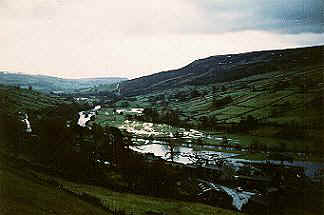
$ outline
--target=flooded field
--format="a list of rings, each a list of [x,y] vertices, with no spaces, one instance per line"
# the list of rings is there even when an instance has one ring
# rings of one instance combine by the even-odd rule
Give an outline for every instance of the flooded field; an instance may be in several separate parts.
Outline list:
[[[240,135],[221,132],[207,132],[195,129],[188,129],[176,127],[165,124],[146,122],[126,119],[127,114],[142,115],[144,108],[128,108],[114,110],[105,108],[99,109],[96,123],[118,127],[120,129],[128,132],[133,135],[132,141],[134,146],[131,147],[132,150],[143,153],[151,153],[163,159],[184,164],[192,164],[197,162],[197,160],[209,160],[208,163],[209,166],[215,165],[219,159],[226,159],[228,163],[234,167],[238,167],[248,162],[261,163],[269,162],[275,164],[282,164],[288,166],[304,167],[306,175],[313,176],[320,168],[324,168],[324,164],[305,159],[305,153],[299,150],[303,149],[306,140],[293,140],[295,141],[269,137],[259,137],[247,135]],[[251,143],[263,145],[270,147],[278,145],[287,145],[285,153],[294,158],[288,161],[284,159],[272,158],[264,159],[269,155],[269,151],[267,152],[262,151],[252,154],[248,151]],[[176,143],[171,149],[170,142]],[[90,119],[88,117],[81,120]]]

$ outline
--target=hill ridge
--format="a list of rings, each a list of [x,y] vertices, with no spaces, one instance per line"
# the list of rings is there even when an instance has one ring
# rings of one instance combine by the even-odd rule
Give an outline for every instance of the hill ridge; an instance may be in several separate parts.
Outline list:
[[[323,51],[324,45],[318,46],[299,48],[294,48],[278,50],[269,50],[249,52],[236,54],[216,55],[201,59],[196,60],[185,66],[177,69],[160,72],[134,79],[125,81],[120,84],[121,94],[125,96],[132,96],[149,93],[153,91],[163,90],[169,88],[173,88],[182,86],[186,84],[191,85],[199,85],[208,84],[216,82],[223,82],[235,80],[252,75],[273,71],[293,68],[298,65],[308,65],[317,64],[323,60]]]

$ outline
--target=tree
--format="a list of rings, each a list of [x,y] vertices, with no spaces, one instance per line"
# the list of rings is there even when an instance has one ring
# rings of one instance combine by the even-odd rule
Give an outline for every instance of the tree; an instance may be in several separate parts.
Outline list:
[[[106,152],[110,153],[109,152],[111,148],[112,156],[112,162],[117,166],[122,167],[127,163],[128,157],[127,151],[125,148],[125,141],[123,141],[123,135],[119,129],[114,127],[105,127],[105,135],[109,137],[107,137],[107,141],[105,144]],[[110,145],[111,147],[108,146]]]
[[[23,138],[25,127],[24,123],[15,115],[10,115],[6,113],[1,113],[0,116],[0,134],[1,142],[6,144],[16,153],[20,152],[21,146],[23,143]]]
[[[94,123],[92,127],[93,135],[95,143],[95,145],[97,145],[103,142],[104,140],[104,129],[99,125],[95,123]]]
[[[233,100],[231,96],[226,96],[226,97],[219,99],[214,98],[212,104],[213,107],[218,108],[226,105],[232,102],[233,102]]]
[[[217,120],[216,116],[203,116],[201,117],[200,118],[200,126],[204,129],[206,129],[211,130],[217,126]]]
[[[166,156],[169,155],[169,159],[173,162],[174,162],[174,158],[178,156],[179,154],[180,153],[175,150],[177,150],[176,146],[177,148],[176,142],[173,140],[169,140],[168,143],[167,148],[168,146],[168,153],[167,151]]]
[[[225,92],[226,90],[226,88],[224,84],[222,87],[222,91]]]
[[[287,149],[287,144],[283,142],[281,142],[280,141],[279,146],[281,152],[285,152]]]
[[[214,95],[217,91],[218,90],[216,86],[212,86],[212,91]]]
[[[159,114],[157,110],[155,109],[149,108],[145,108],[143,112],[145,120],[152,122],[156,122],[159,121]]]
[[[30,90],[32,90],[32,86],[30,84],[28,87],[28,90],[32,91]]]
[[[124,108],[128,108],[130,106],[129,102],[126,101],[124,102],[120,105]]]
[[[201,93],[196,89],[195,89],[191,91],[191,97],[194,98],[201,96]]]
[[[251,115],[248,115],[246,119],[241,119],[240,122],[240,128],[243,130],[248,130],[252,129],[256,127],[258,123],[258,120]]]

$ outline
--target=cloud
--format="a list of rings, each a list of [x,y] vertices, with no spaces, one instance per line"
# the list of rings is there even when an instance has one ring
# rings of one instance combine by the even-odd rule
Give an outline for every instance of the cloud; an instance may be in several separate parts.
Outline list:
[[[239,1],[235,0],[199,0],[201,1],[189,0],[201,10],[201,14],[205,14],[205,20],[209,23],[208,28],[204,29],[208,32],[222,32],[248,30],[263,30],[280,33],[286,33],[290,34],[310,32],[315,33],[324,33],[324,5],[322,0],[270,0],[243,0]]]
[[[314,0],[306,0],[314,6],[306,6],[305,12],[300,16],[300,0],[289,0],[297,3],[284,7],[284,1],[274,0],[269,1],[261,0],[238,1],[230,0],[151,0],[129,1],[87,0],[14,0],[0,0],[0,70],[45,74],[70,77],[109,76],[119,76],[136,77],[183,66],[198,58],[207,57],[211,55],[268,49],[276,49],[315,45],[324,43],[324,35],[320,29],[316,27],[320,17],[317,12],[319,7]],[[295,17],[299,17],[300,25],[295,23]]]

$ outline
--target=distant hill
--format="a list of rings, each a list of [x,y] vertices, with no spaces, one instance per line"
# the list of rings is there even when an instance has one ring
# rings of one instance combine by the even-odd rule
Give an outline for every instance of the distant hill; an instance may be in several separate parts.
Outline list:
[[[65,79],[56,77],[41,75],[31,75],[27,74],[13,73],[2,71],[0,71],[0,84],[12,86],[19,86],[22,88],[27,88],[31,85],[34,90],[45,92],[58,91],[65,91],[70,92],[77,89],[90,88],[101,85],[106,85],[115,83],[127,80],[127,78],[118,77],[100,78],[94,78],[72,79]]]
[[[147,76],[141,77],[136,79],[125,81],[120,84],[120,94],[126,96],[131,96],[144,94],[156,91],[188,85],[200,85],[223,82],[236,80],[253,75],[266,73],[269,72],[290,70],[298,67],[322,63],[323,60],[324,46],[319,46],[315,47],[303,48],[280,50],[262,51],[237,54],[219,55],[197,60],[182,68],[174,70],[166,71]]]

